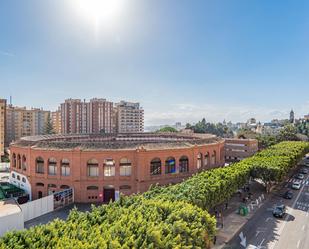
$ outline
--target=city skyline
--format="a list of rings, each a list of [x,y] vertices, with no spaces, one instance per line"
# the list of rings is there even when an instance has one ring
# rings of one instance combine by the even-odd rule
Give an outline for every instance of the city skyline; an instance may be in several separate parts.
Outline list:
[[[143,1],[137,0],[124,3],[120,12],[104,21],[109,25],[93,26],[90,21],[78,12],[71,1],[47,1],[43,4],[36,0],[19,3],[13,1],[0,2],[0,28],[3,38],[0,42],[0,80],[2,88],[2,99],[13,95],[13,104],[18,106],[41,107],[48,110],[55,110],[64,99],[101,97],[117,102],[123,99],[134,102],[140,102],[145,111],[145,125],[171,124],[177,122],[196,122],[204,117],[209,121],[245,121],[252,116],[263,122],[276,118],[286,118],[293,107],[297,118],[309,112],[309,100],[305,93],[309,90],[307,70],[309,54],[307,46],[309,20],[307,14],[309,7],[306,1],[291,2],[285,1],[279,5],[265,1],[215,1],[197,1],[193,4],[185,1]]]

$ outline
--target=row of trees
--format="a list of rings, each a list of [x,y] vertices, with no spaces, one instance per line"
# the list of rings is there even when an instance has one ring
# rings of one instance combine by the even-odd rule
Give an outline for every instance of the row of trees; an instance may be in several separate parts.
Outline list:
[[[0,241],[0,248],[129,248],[209,248],[215,235],[216,227],[215,220],[207,211],[228,199],[252,177],[262,179],[267,187],[274,182],[282,180],[287,171],[296,164],[297,160],[309,151],[309,143],[303,142],[283,142],[261,152],[252,157],[230,166],[202,172],[181,183],[164,187],[155,186],[145,193],[128,197],[121,197],[120,201],[99,207],[93,207],[92,212],[82,213],[75,210],[71,213],[67,221],[54,221],[49,224],[35,227],[25,231],[7,233]]]
[[[233,137],[233,133],[231,129],[227,128],[229,127],[221,123],[213,124],[215,123],[206,122],[206,120],[204,117],[203,119],[194,125],[192,125],[188,123],[186,126],[186,128],[191,129],[196,133],[208,133],[216,135],[222,137]]]

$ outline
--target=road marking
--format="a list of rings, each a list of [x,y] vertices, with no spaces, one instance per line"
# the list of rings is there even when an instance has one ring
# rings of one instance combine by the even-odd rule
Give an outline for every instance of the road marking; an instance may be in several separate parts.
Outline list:
[[[300,242],[300,240],[298,240],[297,244],[297,248],[299,248]]]
[[[271,216],[270,218],[269,216],[266,220],[267,223],[269,220],[272,220]]]
[[[261,247],[263,243],[265,240],[266,239],[264,239],[260,242],[259,247]]]
[[[303,185],[297,195],[297,196],[294,201],[290,209],[289,207],[289,210],[291,210],[291,214],[289,215],[292,215],[293,211],[293,209],[295,209],[297,203],[299,203],[298,200],[304,189],[305,185]],[[284,221],[283,225],[279,228],[277,234],[280,236],[284,228],[287,223],[287,220],[289,216],[287,215],[284,220]],[[276,245],[279,240],[276,240],[272,247],[273,248],[275,248]],[[308,214],[307,212],[306,216]]]

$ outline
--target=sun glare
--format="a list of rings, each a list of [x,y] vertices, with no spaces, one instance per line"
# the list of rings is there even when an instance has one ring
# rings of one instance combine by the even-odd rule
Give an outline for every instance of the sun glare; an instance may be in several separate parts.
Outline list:
[[[73,2],[77,9],[82,16],[90,21],[97,26],[100,25],[98,26],[105,24],[109,24],[117,19],[121,12],[124,6],[124,1],[126,0],[77,0]]]

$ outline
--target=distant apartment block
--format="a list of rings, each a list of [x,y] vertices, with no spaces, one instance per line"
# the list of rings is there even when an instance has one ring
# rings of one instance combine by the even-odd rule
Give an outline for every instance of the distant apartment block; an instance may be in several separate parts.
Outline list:
[[[7,147],[12,141],[15,141],[25,136],[31,136],[44,134],[44,130],[48,119],[51,112],[36,108],[28,109],[25,107],[16,107],[8,104],[6,111],[6,141],[5,143]]]
[[[0,99],[0,160],[1,162],[1,157],[4,156],[4,152],[6,133],[6,100],[4,99]]]
[[[51,112],[51,120],[54,132],[57,134],[61,134],[62,133],[61,124],[61,112],[60,107],[57,111]]]
[[[90,102],[82,101],[79,99],[68,99],[63,103],[62,103],[60,108],[61,114],[60,118],[61,120],[61,132],[65,134],[76,134],[99,133],[115,133],[115,127],[113,107],[113,103],[105,100],[106,99],[99,99],[95,98],[90,100]]]
[[[122,102],[116,104],[116,119],[117,129],[118,133],[133,133],[144,132],[144,110],[141,108],[139,103],[135,103],[123,101],[120,101]]]
[[[255,154],[258,150],[258,141],[254,139],[236,139],[232,138],[230,139],[225,139],[225,161],[228,163],[233,162],[237,162],[243,159],[251,156]]]

